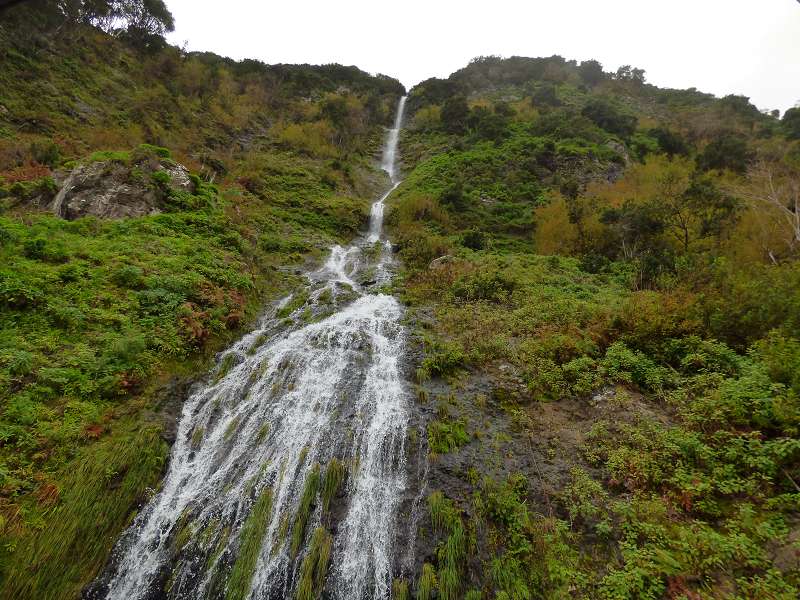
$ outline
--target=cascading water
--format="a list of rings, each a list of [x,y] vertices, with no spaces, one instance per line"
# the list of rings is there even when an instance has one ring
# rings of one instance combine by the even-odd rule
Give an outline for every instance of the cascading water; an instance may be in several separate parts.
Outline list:
[[[86,593],[86,597],[124,600],[159,598],[216,598],[247,599],[310,598],[324,590],[323,597],[350,600],[388,598],[391,582],[396,511],[405,485],[405,445],[410,407],[402,376],[401,361],[405,340],[401,306],[392,296],[370,292],[356,282],[358,273],[374,268],[376,283],[386,279],[391,258],[389,242],[380,242],[386,194],[373,204],[368,237],[347,248],[334,247],[324,268],[309,274],[310,285],[303,294],[282,300],[260,326],[224,353],[209,383],[186,400],[164,483],[118,543],[108,570]],[[394,126],[388,133],[382,164],[395,188],[398,184],[395,158],[406,97],[400,100]],[[380,254],[372,264],[365,257]]]

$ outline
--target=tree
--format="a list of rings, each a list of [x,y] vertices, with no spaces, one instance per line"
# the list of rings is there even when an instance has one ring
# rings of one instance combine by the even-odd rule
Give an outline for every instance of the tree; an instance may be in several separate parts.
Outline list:
[[[765,251],[773,263],[777,263],[780,251],[770,240],[776,233],[787,254],[793,254],[800,245],[800,174],[789,165],[773,164],[761,161],[750,167],[746,183],[731,187],[731,192],[742,198],[758,216],[763,230],[767,234],[762,243]]]
[[[800,107],[795,107],[787,110],[781,121],[781,125],[786,135],[790,139],[796,139],[800,140]]]
[[[708,144],[698,158],[697,162],[700,169],[706,171],[714,169],[728,169],[737,173],[744,174],[753,158],[753,154],[750,150],[744,137],[738,134],[729,132],[721,135]]]
[[[459,212],[463,211],[466,207],[466,200],[464,196],[463,186],[462,182],[458,180],[442,192],[439,199],[440,204],[451,210]]]
[[[582,61],[578,69],[579,76],[585,84],[593,87],[600,83],[605,77],[602,64],[595,60]]]
[[[531,95],[531,103],[538,108],[545,106],[552,107],[556,107],[561,105],[561,103],[557,96],[556,87],[552,82],[544,82],[536,86]]]
[[[117,34],[127,38],[137,45],[150,47],[156,43],[163,43],[163,37],[166,33],[174,30],[174,19],[163,0],[59,0],[52,2],[41,0],[20,3],[11,11],[18,22],[33,23],[45,30],[60,32],[67,26],[81,24],[95,26],[110,34]]]
[[[670,157],[677,155],[684,155],[688,154],[689,150],[688,146],[684,138],[678,133],[662,127],[650,129],[648,134],[658,142],[660,149]]]
[[[646,82],[645,71],[642,69],[634,68],[629,65],[624,65],[619,67],[615,75],[615,77],[618,81],[631,82],[638,85],[642,85]]]
[[[470,111],[466,121],[467,128],[479,138],[494,141],[499,141],[507,135],[507,129],[510,118],[508,111],[514,112],[506,105],[500,105],[506,107],[507,110],[501,109],[498,111],[496,106],[494,112],[483,106],[477,106]]]
[[[607,131],[618,135],[622,137],[628,137],[636,130],[637,120],[635,116],[624,114],[608,101],[602,98],[594,98],[588,102],[581,112],[581,114],[589,119],[598,126]]]
[[[440,117],[443,128],[449,133],[460,134],[464,133],[470,111],[465,97],[459,95],[448,98],[444,103],[442,108]]]

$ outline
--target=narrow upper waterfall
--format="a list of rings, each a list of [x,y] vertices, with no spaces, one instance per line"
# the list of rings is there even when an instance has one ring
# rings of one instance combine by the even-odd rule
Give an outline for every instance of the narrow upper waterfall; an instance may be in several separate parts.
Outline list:
[[[257,328],[223,354],[208,383],[186,400],[164,482],[118,543],[107,572],[85,592],[87,597],[120,600],[175,598],[279,599],[324,597],[345,600],[389,598],[395,552],[396,512],[405,484],[406,439],[410,405],[400,365],[407,335],[400,323],[402,308],[392,296],[372,292],[358,284],[358,273],[368,268],[385,274],[392,258],[388,241],[381,246],[380,256],[362,251],[381,239],[384,200],[388,193],[373,204],[368,235],[347,248],[334,247],[324,267],[310,274],[308,289],[279,303]],[[395,188],[398,184],[396,154],[406,97],[399,101],[394,127],[388,132],[381,164]]]

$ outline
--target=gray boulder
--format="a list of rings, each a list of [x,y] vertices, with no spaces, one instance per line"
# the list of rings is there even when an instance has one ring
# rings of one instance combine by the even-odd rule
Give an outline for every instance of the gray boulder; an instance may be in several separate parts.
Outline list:
[[[133,168],[122,163],[111,161],[101,161],[77,166],[69,173],[57,173],[54,178],[59,189],[49,208],[55,215],[71,221],[88,215],[106,219],[116,219],[152,215],[162,211],[165,191],[153,182],[152,174],[157,171],[165,171],[169,176],[168,188],[194,193],[194,186],[185,167],[172,163],[140,164]]]

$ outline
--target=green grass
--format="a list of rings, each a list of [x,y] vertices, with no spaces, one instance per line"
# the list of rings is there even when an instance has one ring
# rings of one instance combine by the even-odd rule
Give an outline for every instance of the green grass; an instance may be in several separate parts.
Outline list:
[[[310,514],[312,505],[317,496],[320,483],[320,467],[316,463],[309,472],[304,483],[303,493],[292,524],[292,529],[291,552],[293,556],[297,556],[305,539],[306,529],[307,524]]]
[[[331,503],[347,476],[347,469],[345,465],[336,458],[332,458],[328,464],[322,479],[320,493],[322,503],[323,511],[329,512],[331,507]]]
[[[421,574],[417,583],[417,587],[416,596],[417,600],[432,600],[437,583],[435,571],[434,567],[428,563],[424,563]]]
[[[248,594],[264,536],[271,516],[272,500],[272,490],[267,488],[259,495],[242,527],[240,537],[241,541],[235,561],[226,585],[226,600],[244,600]]]
[[[313,533],[307,554],[300,568],[300,577],[297,588],[296,600],[312,600],[321,597],[326,577],[332,549],[332,536],[322,527],[318,527]]]
[[[392,586],[392,596],[393,600],[411,600],[410,592],[407,581],[401,578],[399,579],[394,579]]]
[[[38,489],[54,490],[50,496],[39,495],[38,503],[26,504],[24,512],[18,512],[15,520],[7,520],[3,523],[7,538],[14,540],[5,546],[2,559],[3,570],[8,574],[0,585],[0,595],[11,598],[52,598],[77,597],[88,581],[87,575],[97,570],[104,564],[119,531],[128,523],[130,514],[140,502],[146,499],[144,491],[157,485],[167,456],[167,447],[161,439],[157,428],[140,426],[135,419],[128,418],[116,423],[112,434],[92,445],[79,450],[74,461],[52,475]],[[27,528],[35,525],[34,533],[21,530],[27,524]],[[58,569],[52,569],[53,565],[63,565]]]
[[[429,449],[432,453],[439,454],[454,452],[469,442],[469,436],[465,429],[465,423],[461,421],[441,422],[443,421],[433,421],[428,424],[428,441]]]

